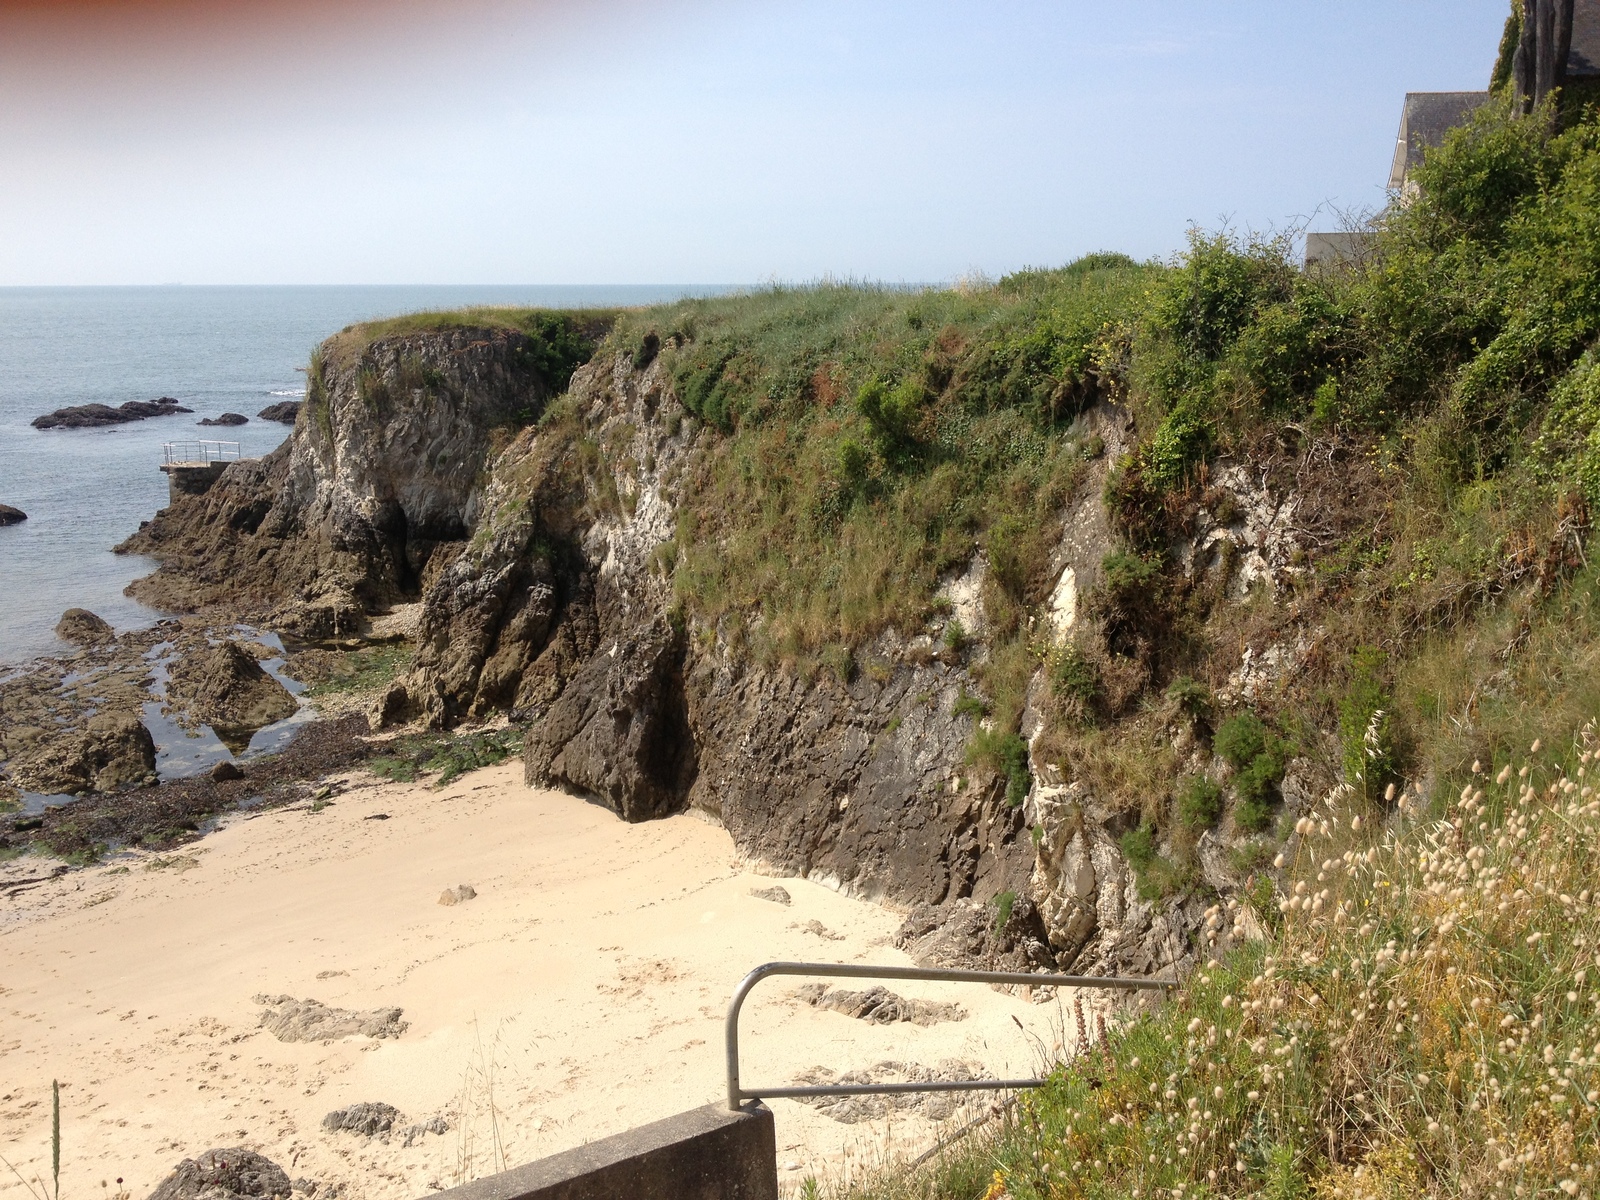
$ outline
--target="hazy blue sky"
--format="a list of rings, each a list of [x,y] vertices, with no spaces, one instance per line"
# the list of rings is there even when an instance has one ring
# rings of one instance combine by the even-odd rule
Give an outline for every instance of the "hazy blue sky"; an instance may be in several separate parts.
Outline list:
[[[1102,247],[1148,257],[1176,249],[1189,222],[1267,227],[1293,222],[1325,205],[1380,206],[1404,91],[1484,88],[1507,7],[1505,0],[1156,0],[1146,3],[928,3],[792,0],[783,3],[458,0],[294,4],[148,1],[0,3],[0,283],[751,282],[836,275],[923,282],[1053,263]]]

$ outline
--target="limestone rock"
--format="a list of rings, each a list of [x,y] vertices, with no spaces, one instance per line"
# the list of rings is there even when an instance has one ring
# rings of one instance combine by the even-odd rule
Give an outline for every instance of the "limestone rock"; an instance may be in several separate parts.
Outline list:
[[[441,893],[438,901],[439,905],[453,906],[476,898],[477,893],[473,887],[464,883],[454,888],[448,889]]]
[[[775,885],[770,887],[751,890],[750,895],[755,898],[766,900],[786,906],[791,904],[792,898],[786,889],[779,885]]]
[[[186,709],[194,719],[211,725],[215,730],[255,730],[293,715],[299,707],[293,696],[256,661],[238,642],[229,640],[204,652],[184,656],[173,666],[168,687],[169,700]]]
[[[545,399],[567,381],[542,378],[543,345],[523,332],[499,327],[461,327],[373,338],[359,325],[323,343],[308,383],[309,410],[282,446],[257,461],[232,464],[203,496],[181,497],[117,549],[161,559],[160,570],[132,585],[133,595],[163,607],[184,610],[210,604],[263,607],[304,602],[331,580],[355,597],[363,611],[403,598],[419,586],[435,548],[464,541],[478,516],[486,467],[506,428],[536,421]]]
[[[390,1133],[401,1114],[394,1106],[380,1102],[364,1102],[328,1113],[321,1122],[323,1130],[332,1133],[346,1131],[369,1137]]]
[[[7,526],[17,524],[27,519],[27,513],[8,505],[0,504],[0,526]]]
[[[291,1193],[291,1185],[286,1173],[276,1164],[263,1156],[241,1147],[208,1150],[195,1159],[184,1159],[151,1193],[148,1200],[256,1200],[287,1199]]]
[[[305,1042],[326,1040],[356,1035],[379,1039],[399,1037],[409,1025],[400,1019],[403,1010],[399,1008],[382,1008],[361,1012],[331,1008],[313,999],[300,1000],[287,995],[257,995],[254,1002],[265,1007],[257,1023],[283,1042]]]
[[[90,611],[80,608],[71,608],[65,612],[55,628],[56,635],[64,640],[81,645],[96,645],[105,644],[115,640],[115,631],[110,624]]]

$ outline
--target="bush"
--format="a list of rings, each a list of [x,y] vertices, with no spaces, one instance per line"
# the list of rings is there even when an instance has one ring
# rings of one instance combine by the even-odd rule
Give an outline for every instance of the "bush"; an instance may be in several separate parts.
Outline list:
[[[1052,652],[1048,661],[1048,672],[1053,694],[1072,710],[1072,715],[1081,720],[1090,716],[1101,685],[1099,673],[1094,664],[1087,659],[1076,645],[1069,644]]]
[[[1202,684],[1187,676],[1181,676],[1173,681],[1166,690],[1165,695],[1168,700],[1174,703],[1193,720],[1205,720],[1210,716],[1211,698],[1209,690]]]
[[[1266,750],[1269,732],[1264,724],[1254,712],[1245,711],[1227,719],[1218,726],[1213,739],[1213,748],[1236,771],[1243,771],[1254,760]]]
[[[1221,787],[1206,775],[1189,775],[1180,782],[1177,795],[1179,820],[1188,828],[1197,833],[1211,827],[1221,814],[1223,807],[1223,793]]]
[[[1021,807],[1032,784],[1028,764],[1028,744],[1017,734],[986,730],[980,727],[969,744],[966,757],[969,763],[982,763],[1007,780],[1006,801],[1011,808]]]
[[[1120,840],[1119,845],[1125,857],[1136,870],[1141,870],[1149,866],[1157,857],[1157,842],[1155,832],[1148,824],[1142,824],[1134,829],[1127,831]]]

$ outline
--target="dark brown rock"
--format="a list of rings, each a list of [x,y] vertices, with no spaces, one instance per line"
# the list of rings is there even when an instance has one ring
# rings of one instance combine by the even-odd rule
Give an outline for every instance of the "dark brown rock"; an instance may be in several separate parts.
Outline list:
[[[227,412],[215,418],[203,418],[197,423],[202,426],[238,426],[248,423],[249,418],[242,414]]]
[[[224,760],[214,765],[209,773],[211,780],[218,782],[224,782],[238,780],[244,778],[244,772],[231,760]]]
[[[81,645],[100,645],[115,641],[115,631],[110,624],[90,611],[73,607],[65,612],[55,628],[56,637]]]
[[[79,406],[69,406],[35,418],[31,423],[36,429],[73,428],[89,428],[126,423],[153,417],[193,412],[193,410],[180,406],[174,398],[164,397],[154,402],[130,401],[114,408],[105,404],[95,403]]]
[[[302,407],[302,401],[281,401],[270,404],[257,413],[259,419],[288,424],[294,424]]]
[[[196,1159],[184,1159],[150,1195],[148,1200],[268,1200],[290,1197],[291,1185],[286,1173],[272,1161],[252,1151],[239,1148],[207,1150]]]
[[[255,730],[291,716],[299,707],[293,696],[258,663],[237,641],[227,641],[202,653],[186,655],[173,666],[168,686],[169,701],[176,707],[183,707],[194,720],[208,724],[217,730]]]
[[[25,789],[42,792],[72,794],[87,791],[107,791],[142,782],[155,771],[156,750],[150,733],[135,714],[128,712],[108,712],[91,717],[83,727],[52,734],[32,743],[9,764],[12,775]]]
[[[8,505],[0,504],[0,526],[5,526],[17,524],[27,519],[27,513]]]

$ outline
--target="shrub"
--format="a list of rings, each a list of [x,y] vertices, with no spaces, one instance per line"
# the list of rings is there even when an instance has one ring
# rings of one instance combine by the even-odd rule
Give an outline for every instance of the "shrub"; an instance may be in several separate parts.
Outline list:
[[[1137,870],[1145,869],[1157,857],[1157,842],[1155,832],[1148,824],[1142,824],[1123,835],[1119,843],[1122,852],[1131,865]]]
[[[1254,712],[1245,711],[1227,719],[1218,726],[1213,739],[1213,748],[1236,771],[1243,771],[1254,760],[1266,750],[1269,732],[1264,724]]]
[[[1177,796],[1179,820],[1193,832],[1199,832],[1212,826],[1221,814],[1223,807],[1223,793],[1221,787],[1207,776],[1198,774],[1186,776],[1180,783]]]
[[[1017,897],[1017,893],[1013,890],[1006,890],[996,895],[994,901],[996,908],[996,918],[994,928],[996,934],[1001,933],[1009,922],[1012,915]]]
[[[1159,560],[1152,556],[1117,549],[1104,557],[1102,564],[1106,589],[1115,602],[1125,606],[1142,607],[1144,600],[1143,593],[1160,574]]]
[[[1204,720],[1209,717],[1211,706],[1211,698],[1209,690],[1202,684],[1187,676],[1181,676],[1170,683],[1164,694],[1168,700],[1174,703],[1193,720]]]
[[[1028,765],[1028,744],[1017,734],[986,730],[979,727],[968,745],[966,758],[969,763],[982,763],[1007,780],[1006,801],[1011,808],[1019,808],[1026,798],[1032,780]]]
[[[1099,673],[1094,664],[1086,658],[1077,645],[1070,644],[1051,652],[1048,662],[1049,677],[1053,694],[1070,708],[1074,716],[1081,720],[1090,716],[1101,686]]]
[[[969,635],[963,623],[957,617],[951,617],[947,623],[944,630],[943,639],[945,646],[954,653],[960,653],[966,648],[969,642]]]

